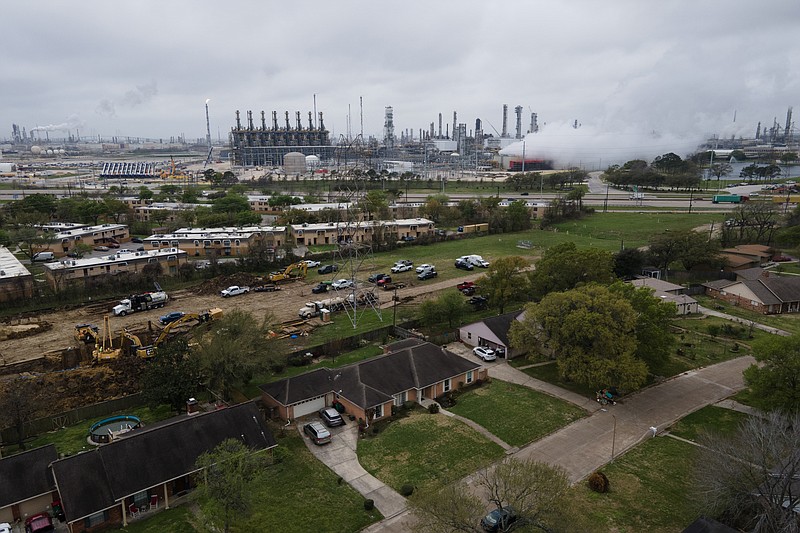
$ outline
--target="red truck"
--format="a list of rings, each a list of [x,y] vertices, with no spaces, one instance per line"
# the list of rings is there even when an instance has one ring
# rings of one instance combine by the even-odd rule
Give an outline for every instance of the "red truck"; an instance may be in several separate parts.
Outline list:
[[[46,513],[39,513],[26,519],[25,524],[25,533],[42,533],[54,531],[54,526],[50,515]]]

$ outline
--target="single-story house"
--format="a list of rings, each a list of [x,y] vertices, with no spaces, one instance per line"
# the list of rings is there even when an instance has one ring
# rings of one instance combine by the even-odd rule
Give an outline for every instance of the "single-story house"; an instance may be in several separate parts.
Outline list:
[[[765,314],[795,313],[800,311],[800,278],[795,276],[780,276],[764,270],[759,278],[754,280],[742,279],[734,281],[728,280],[717,280],[703,284],[706,294],[710,296],[750,310]]]
[[[251,401],[236,406],[215,411],[181,416],[153,425],[130,431],[124,437],[93,450],[55,461],[51,467],[68,525],[71,533],[93,531],[113,525],[126,525],[132,508],[145,509],[154,504],[159,508],[169,508],[171,500],[190,491],[194,486],[193,475],[200,471],[195,464],[199,456],[213,449],[225,439],[233,438],[241,441],[253,450],[269,450],[277,445],[256,406]]]
[[[470,346],[485,346],[500,351],[503,356],[509,359],[527,353],[526,349],[515,349],[510,346],[508,333],[514,321],[522,321],[525,311],[516,311],[488,318],[481,321],[463,326],[459,329],[460,340]]]
[[[417,339],[407,339],[389,346],[386,354],[364,361],[333,369],[322,368],[303,374],[259,386],[264,403],[273,409],[273,415],[285,420],[296,419],[338,402],[343,405],[346,413],[366,421],[382,419],[391,415],[393,405],[400,406],[406,401],[419,402],[423,399],[432,399],[459,387],[487,377],[487,373],[480,363],[467,360],[440,347]]]
[[[768,246],[751,244],[749,245],[739,245],[732,248],[728,248],[721,250],[721,256],[726,260],[727,264],[726,270],[736,271],[751,268],[758,267],[765,263],[769,262],[775,253],[775,250]]]
[[[57,452],[53,443],[45,446],[0,459],[0,523],[4,522],[11,523],[22,521],[27,517],[47,511],[51,506],[52,502],[59,499],[49,465],[58,459]]]
[[[686,289],[680,285],[675,284],[655,278],[646,277],[632,280],[628,283],[638,288],[645,287],[653,290],[654,296],[658,297],[664,301],[675,303],[678,315],[684,315],[698,312],[698,302],[693,298],[685,294]]]

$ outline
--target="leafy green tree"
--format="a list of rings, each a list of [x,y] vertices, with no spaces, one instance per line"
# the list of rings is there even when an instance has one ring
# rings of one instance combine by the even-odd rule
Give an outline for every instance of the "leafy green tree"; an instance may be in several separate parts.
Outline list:
[[[795,413],[800,412],[800,335],[794,335],[789,337],[771,336],[758,341],[753,344],[753,354],[759,364],[750,367],[744,371],[745,380],[760,405],[767,410],[779,410]]]
[[[192,353],[185,339],[178,338],[159,346],[157,356],[146,367],[142,377],[142,390],[145,401],[153,407],[167,403],[178,413],[184,410],[188,399],[197,395],[202,383],[199,358]]]
[[[646,259],[646,255],[643,251],[636,248],[626,248],[613,255],[613,271],[615,275],[621,278],[629,278],[635,276],[640,275],[645,264]]]
[[[424,204],[420,209],[420,213],[425,217],[437,223],[444,218],[446,218],[449,207],[446,205],[449,201],[449,197],[443,194],[438,194],[434,195],[430,195]]]
[[[612,385],[631,390],[639,388],[645,381],[647,374],[647,365],[635,355],[637,348],[636,326],[637,318],[635,309],[625,298],[600,285],[592,284],[564,292],[554,292],[547,295],[538,303],[527,304],[523,321],[513,323],[509,335],[513,347],[547,346],[555,355],[560,373],[565,378],[595,388]]]
[[[36,253],[47,249],[52,241],[52,237],[45,233],[40,232],[34,228],[30,227],[21,227],[10,232],[12,242],[18,244],[21,251],[31,260]]]
[[[505,213],[508,223],[508,227],[506,231],[515,232],[529,229],[532,227],[531,220],[531,216],[528,208],[523,201],[514,201],[506,208]]]
[[[36,219],[44,221],[48,220],[56,214],[57,206],[58,202],[53,195],[45,194],[32,194],[9,204],[6,207],[12,218],[15,218],[22,214],[34,214],[38,215]]]
[[[530,263],[520,256],[506,256],[498,259],[491,263],[485,275],[480,278],[477,283],[481,288],[481,292],[488,297],[490,305],[498,309],[499,314],[503,314],[506,305],[514,299],[521,299],[525,292],[525,278],[523,271],[530,267]]]
[[[249,383],[256,368],[264,363],[264,358],[276,357],[275,354],[266,355],[265,346],[270,325],[274,322],[274,315],[265,315],[260,321],[247,311],[236,309],[211,324],[209,331],[200,338],[198,349],[202,370],[210,388],[220,394],[225,400],[229,400],[234,390]]]
[[[203,475],[197,477],[200,481],[199,494],[204,510],[216,520],[222,523],[222,530],[226,533],[237,523],[239,518],[248,515],[254,503],[254,494],[253,485],[264,470],[264,461],[262,457],[254,453],[241,442],[235,439],[225,439],[213,451],[205,453],[197,459],[196,467],[203,470]]]
[[[132,220],[131,216],[132,212],[131,208],[124,202],[115,198],[107,197],[103,200],[103,214],[106,218],[110,217],[115,223],[119,223],[123,218],[126,220]]]
[[[248,198],[242,195],[228,194],[223,197],[215,200],[214,199],[212,206],[212,211],[216,213],[232,213],[245,212],[250,210]]]
[[[698,265],[705,264],[713,266],[721,264],[721,260],[718,254],[720,247],[718,240],[710,239],[706,233],[699,233],[692,230],[685,230],[673,232],[667,232],[655,235],[649,241],[648,255],[653,263],[661,269],[667,269],[672,262],[680,261],[683,267],[688,270]]]
[[[139,190],[138,198],[141,200],[148,200],[153,198],[154,194],[152,190],[145,186],[140,186]]]
[[[445,320],[447,321],[449,327],[452,328],[460,323],[467,310],[467,305],[462,294],[455,291],[445,291],[438,298],[425,300],[420,306],[419,312],[420,316],[424,323],[429,324],[438,324]]]
[[[388,200],[386,194],[380,190],[374,189],[368,191],[357,203],[358,207],[366,213],[369,220],[375,218],[381,220],[385,220],[389,218]]]
[[[621,282],[617,282],[608,287],[611,291],[624,297],[632,306],[636,314],[635,332],[637,343],[635,353],[636,357],[646,363],[651,373],[660,373],[664,371],[675,343],[675,339],[670,330],[670,320],[676,316],[676,308],[673,303],[664,301],[653,295],[652,290],[644,287],[637,288],[630,284]]]
[[[580,249],[572,242],[565,242],[549,248],[535,264],[535,269],[528,273],[532,297],[539,300],[552,291],[564,291],[588,283],[595,282],[605,284],[611,283],[614,279],[613,268],[613,257],[610,252],[594,249]]]

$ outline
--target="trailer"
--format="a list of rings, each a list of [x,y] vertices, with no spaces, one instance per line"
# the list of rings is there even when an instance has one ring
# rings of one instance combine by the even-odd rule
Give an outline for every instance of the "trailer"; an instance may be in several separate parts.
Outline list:
[[[308,302],[299,310],[298,315],[301,318],[305,319],[314,317],[319,315],[323,309],[333,312],[344,308],[346,297],[335,297],[313,302]]]
[[[721,203],[730,203],[737,204],[745,202],[749,200],[749,196],[732,194],[730,195],[713,195],[712,203],[716,204]]]

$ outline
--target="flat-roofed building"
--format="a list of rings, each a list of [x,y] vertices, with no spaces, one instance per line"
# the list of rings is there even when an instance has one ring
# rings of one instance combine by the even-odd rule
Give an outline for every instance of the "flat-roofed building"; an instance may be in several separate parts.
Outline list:
[[[113,253],[96,258],[74,259],[66,259],[59,262],[47,263],[43,264],[45,274],[48,282],[55,291],[59,291],[72,283],[94,281],[100,277],[124,274],[140,274],[147,265],[154,264],[159,264],[166,275],[174,275],[178,273],[179,266],[188,262],[188,255],[186,251],[173,247],[147,251]]]
[[[0,246],[0,302],[5,302],[32,297],[34,283],[32,274],[26,268],[7,248]]]
[[[154,202],[149,204],[139,206],[134,208],[134,219],[141,222],[147,222],[154,220],[160,223],[167,222],[175,222],[179,219],[181,211],[190,211],[196,208],[198,204],[191,204],[172,202]]]
[[[104,224],[93,226],[87,226],[76,229],[71,229],[60,231],[51,236],[51,242],[46,249],[60,255],[66,254],[78,244],[84,244],[91,247],[115,242],[120,243],[130,241],[130,236],[128,226],[121,224]]]
[[[144,239],[145,250],[154,250],[164,248],[179,248],[186,251],[191,256],[199,257],[214,256],[243,256],[248,254],[250,247],[257,243],[261,243],[267,248],[275,249],[285,244],[286,240],[286,226],[247,226],[243,227],[196,228],[181,228],[170,234],[156,234]]]
[[[423,236],[433,234],[434,230],[434,222],[424,218],[414,218],[382,221],[378,220],[365,221],[320,223],[314,224],[299,224],[290,226],[290,236],[294,244],[303,245],[317,245],[334,244],[342,242],[362,243],[377,240],[413,240]]]

